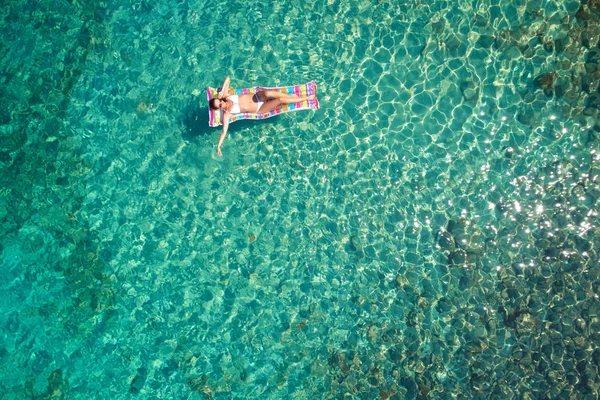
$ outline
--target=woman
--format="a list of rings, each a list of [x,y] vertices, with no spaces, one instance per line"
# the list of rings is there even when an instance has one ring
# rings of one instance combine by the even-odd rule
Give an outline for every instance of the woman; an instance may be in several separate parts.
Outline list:
[[[221,109],[224,111],[223,120],[223,129],[217,147],[217,154],[222,157],[221,147],[227,133],[230,119],[233,114],[244,113],[251,113],[262,114],[267,113],[282,104],[291,104],[314,99],[315,95],[302,98],[295,95],[286,94],[276,91],[261,90],[253,94],[229,95],[225,95],[229,93],[230,79],[231,78],[227,77],[217,97],[210,100],[209,105],[213,110],[217,110]]]

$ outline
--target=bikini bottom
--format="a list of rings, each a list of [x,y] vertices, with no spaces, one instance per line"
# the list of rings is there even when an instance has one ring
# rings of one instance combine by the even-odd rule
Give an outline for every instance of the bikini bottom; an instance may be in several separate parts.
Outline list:
[[[261,101],[258,95],[259,94],[254,94],[252,98],[253,102],[257,103],[257,107],[256,112],[257,114],[258,112],[264,103],[265,102]]]

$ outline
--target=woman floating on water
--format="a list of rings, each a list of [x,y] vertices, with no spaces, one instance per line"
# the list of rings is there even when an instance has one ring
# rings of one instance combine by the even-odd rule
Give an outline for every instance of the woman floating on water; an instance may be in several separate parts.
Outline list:
[[[217,147],[217,154],[222,157],[221,146],[226,136],[231,116],[234,114],[245,113],[261,114],[269,112],[282,104],[291,104],[314,99],[315,95],[304,97],[282,93],[277,91],[265,90],[261,90],[253,94],[229,95],[230,78],[228,76],[224,82],[222,88],[217,97],[210,100],[209,105],[211,109],[216,110],[222,109],[224,111],[223,118],[223,129]]]

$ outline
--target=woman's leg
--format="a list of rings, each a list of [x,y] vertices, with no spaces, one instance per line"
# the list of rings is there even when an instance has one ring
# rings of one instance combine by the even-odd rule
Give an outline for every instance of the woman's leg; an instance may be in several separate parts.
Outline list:
[[[260,91],[256,93],[259,100],[264,102],[261,106],[257,111],[258,115],[259,114],[267,113],[282,104],[291,104],[314,99],[315,95],[304,97],[299,97],[295,95],[290,95],[286,94],[276,91]]]
[[[314,99],[315,95],[305,97],[301,97],[294,95],[285,94],[277,91],[262,91],[258,93],[260,100],[268,103],[268,100],[275,99],[279,100],[282,104],[290,104]]]
[[[257,114],[262,114],[267,113],[274,109],[278,106],[282,104],[282,102],[278,99],[273,99],[271,100],[265,101],[257,111]]]

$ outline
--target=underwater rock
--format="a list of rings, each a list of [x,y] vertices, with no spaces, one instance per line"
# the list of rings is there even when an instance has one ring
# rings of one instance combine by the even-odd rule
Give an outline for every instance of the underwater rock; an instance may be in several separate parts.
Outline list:
[[[210,390],[208,383],[208,378],[206,375],[202,374],[198,376],[191,377],[186,381],[189,386],[194,392],[207,394],[210,393],[209,388]]]
[[[469,263],[468,262],[469,260],[467,252],[461,249],[456,249],[458,250],[453,251],[449,254],[447,259],[448,265],[459,266],[464,266]]]
[[[451,233],[446,230],[439,230],[436,234],[435,240],[442,249],[450,250],[453,250],[455,247],[455,243],[454,238]]]
[[[536,77],[534,83],[542,89],[551,88],[554,84],[556,76],[555,72],[548,72],[540,75]]]
[[[443,32],[445,27],[445,20],[443,19],[438,20],[440,21],[436,21],[432,22],[431,26],[432,28],[432,32],[435,34],[439,34]]]
[[[466,220],[461,217],[455,220],[449,220],[446,229],[450,234],[457,235],[464,234],[466,225]]]
[[[391,361],[395,364],[400,364],[406,357],[405,349],[399,345],[396,347],[391,347],[388,351],[388,356]]]
[[[484,15],[477,13],[475,16],[475,24],[480,27],[484,27],[488,25],[489,21],[489,18]]]
[[[532,321],[529,315],[529,311],[522,309],[518,308],[513,310],[507,311],[503,306],[499,306],[498,313],[503,317],[505,326],[515,329],[519,327],[519,324],[526,320],[526,322]]]
[[[522,124],[528,126],[532,126],[536,119],[535,114],[532,110],[526,109],[521,111],[517,114],[517,121]]]
[[[479,98],[479,93],[478,89],[474,83],[475,82],[469,81],[465,81],[460,84],[461,91],[465,100],[470,101],[475,101]]]
[[[62,372],[61,368],[53,371],[48,379],[47,395],[53,398],[64,398],[66,392],[64,386],[64,381]]]
[[[598,90],[599,82],[599,78],[598,74],[587,74],[582,76],[581,81],[582,85],[582,89],[586,92],[590,94],[595,92]]]
[[[382,339],[384,343],[394,343],[402,339],[402,330],[395,328],[392,329],[389,329],[382,335]]]
[[[571,189],[571,194],[577,197],[581,197],[584,196],[585,192],[585,187],[583,183],[579,182]]]
[[[585,98],[585,107],[588,108],[596,108],[600,107],[600,94],[598,93],[593,93],[591,94]]]
[[[447,299],[446,297],[442,297],[437,303],[435,307],[438,313],[441,314],[446,314],[452,312],[454,307],[453,306],[452,302]]]
[[[554,89],[554,93],[556,97],[563,97],[564,95],[570,87],[570,80],[565,79],[561,79],[560,81],[555,82]]]
[[[511,146],[507,146],[503,149],[505,150],[504,155],[505,158],[508,159],[512,159],[515,154],[515,148]]]
[[[462,92],[465,99],[465,100],[469,101],[476,100],[478,97],[478,92],[476,89],[468,88]]]
[[[146,114],[150,111],[153,106],[152,104],[149,104],[145,101],[142,100],[138,102],[136,109],[136,113],[139,115]]]
[[[556,77],[556,72],[548,72],[537,76],[534,80],[534,86],[543,90],[546,95],[550,97],[553,93],[553,89]]]
[[[590,50],[586,52],[585,57],[585,67],[587,72],[589,73],[594,72],[597,68],[600,61],[600,50],[599,48],[595,48]]]
[[[576,18],[580,20],[585,21],[589,20],[591,18],[591,14],[589,9],[587,5],[583,4],[579,9],[576,14]]]
[[[554,42],[554,48],[556,53],[559,54],[563,52],[566,47],[567,43],[569,42],[569,38],[559,38],[561,39],[556,39]]]
[[[598,33],[594,30],[595,31],[588,30],[586,30],[582,32],[581,37],[582,44],[587,48],[589,49],[594,48],[597,46],[598,42]]]
[[[39,374],[50,364],[51,360],[51,356],[46,350],[40,350],[34,353],[35,356],[31,358],[31,369],[34,373]]]
[[[486,35],[481,35],[477,41],[477,43],[480,47],[485,48],[491,48],[493,44],[494,46],[495,40],[496,39],[492,36]]]
[[[0,151],[0,163],[6,164],[9,165],[12,161],[12,157],[9,152],[5,151]]]
[[[178,368],[178,364],[175,360],[171,359],[168,359],[165,363],[163,368],[160,370],[164,377],[168,378],[176,372]]]
[[[142,367],[140,368],[139,368],[136,375],[131,382],[129,392],[133,394],[136,394],[140,392],[143,388],[145,384],[147,377],[147,369]]]
[[[466,219],[461,217],[456,220],[450,220],[447,227],[447,235],[451,235],[454,241],[455,246],[458,247],[466,252],[467,261],[472,257],[480,255],[485,246],[485,241],[479,231],[472,232],[473,228]],[[440,237],[441,240],[446,238]]]
[[[349,250],[349,252],[355,253],[359,258],[364,258],[365,256],[364,244],[360,237],[353,234],[350,238],[350,242],[348,246]]]
[[[459,48],[463,42],[461,39],[460,35],[452,34],[446,39],[445,44],[446,42],[446,48],[450,50],[455,50]]]
[[[551,41],[547,42],[544,42],[543,45],[544,50],[548,53],[552,53],[554,50],[554,43]]]

